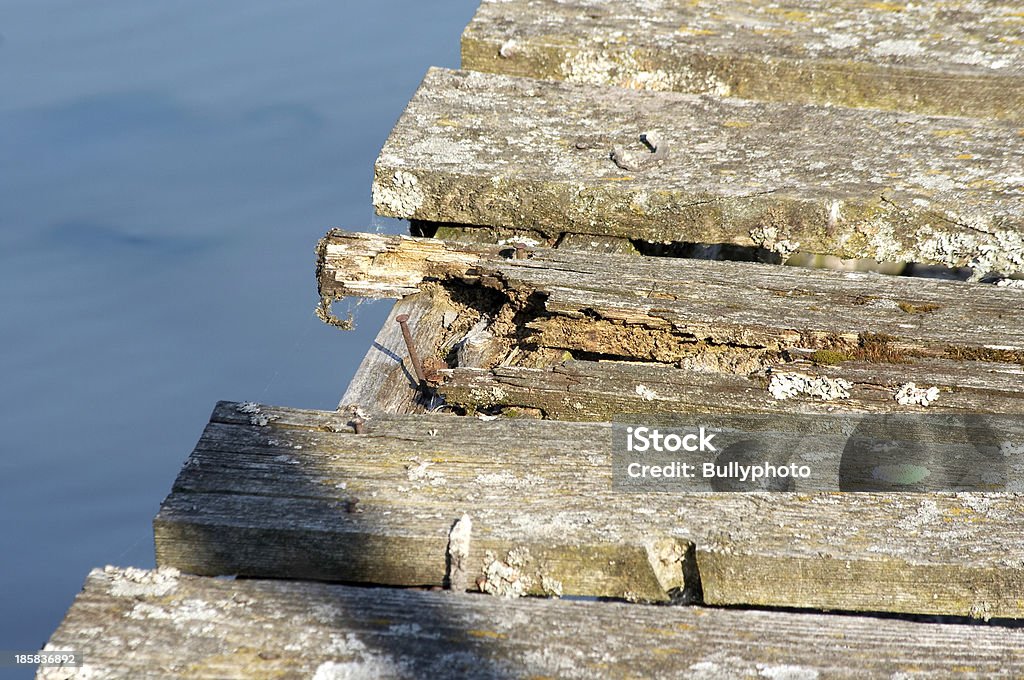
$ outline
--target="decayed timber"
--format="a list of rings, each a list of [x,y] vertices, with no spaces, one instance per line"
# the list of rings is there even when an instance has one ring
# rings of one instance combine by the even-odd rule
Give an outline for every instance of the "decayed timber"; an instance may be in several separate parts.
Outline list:
[[[762,605],[1003,617],[1023,617],[1024,555],[1018,535],[1024,507],[1013,494],[632,494],[611,492],[610,424],[501,419],[490,421],[439,414],[408,416],[376,414],[362,435],[352,434],[344,414],[221,403],[154,523],[158,564],[194,573],[318,579],[396,585],[443,585],[450,530],[463,514],[472,517],[468,583],[502,594],[574,594],[663,601],[671,592],[696,597],[698,575],[706,603]]]
[[[769,4],[746,0],[715,0],[698,2],[648,1],[639,9],[634,1],[616,0],[600,3],[547,0],[485,0],[462,36],[462,67],[467,69],[599,85],[712,94],[752,99],[892,109],[924,113],[1002,118],[1018,122],[1024,121],[1024,15],[1018,2],[905,3],[893,2],[789,0]]]
[[[376,163],[372,198],[381,215],[429,221],[540,230],[552,238],[566,232],[665,242],[727,243],[766,248],[784,257],[796,250],[844,257],[973,267],[977,273],[1024,271],[1024,137],[1014,125],[976,119],[919,116],[882,111],[765,103],[664,92],[645,92],[525,79],[471,72],[431,69],[386,143]],[[663,159],[640,140],[643,133],[668,154]]]
[[[420,413],[433,407],[431,397],[421,390],[399,326],[395,319],[403,313],[410,317],[410,328],[417,346],[425,349],[438,347],[445,342],[445,319],[457,314],[449,300],[426,292],[404,298],[396,303],[357,370],[340,401],[339,410],[351,413],[380,410],[393,413]]]
[[[939,388],[941,394],[927,408],[928,412],[1024,413],[1024,369],[1018,366],[936,360],[924,365],[850,363],[841,368],[817,366],[811,363],[791,364],[777,370],[850,381],[846,397],[825,401],[816,396],[798,394],[783,400],[776,399],[766,388],[767,379],[762,372],[751,375],[674,368],[648,363],[571,361],[544,368],[508,367],[454,369],[438,391],[446,404],[470,411],[497,412],[514,415],[523,409],[538,409],[544,417],[557,420],[580,421],[610,420],[617,415],[635,413],[662,414],[698,413],[889,412],[904,410],[894,399],[905,383]]]
[[[827,272],[766,265],[606,254],[597,259],[588,253],[532,248],[527,259],[515,259],[506,246],[478,246],[428,239],[333,231],[320,243],[320,291],[326,303],[350,295],[400,298],[423,289],[469,298],[471,290],[492,291],[491,308],[461,306],[470,322],[475,312],[492,338],[488,359],[451,357],[451,368],[547,367],[570,358],[602,358],[668,364],[684,370],[662,374],[658,382],[694,390],[661,407],[700,410],[758,410],[772,408],[767,371],[792,371],[850,381],[855,388],[843,407],[852,410],[896,409],[895,393],[906,383],[940,388],[939,408],[999,412],[1019,412],[1021,367],[1024,362],[1024,318],[1015,312],[1024,301],[1022,289],[851,272]],[[644,366],[606,366],[592,370],[578,363],[575,369],[556,368],[537,373],[509,371],[492,374],[456,373],[454,382],[440,389],[458,404],[487,403],[482,384],[496,379],[523,388],[506,392],[506,399],[543,409],[557,418],[573,418],[572,412],[545,400],[567,380],[574,383],[583,404],[575,417],[606,417],[637,397],[615,382],[629,377],[629,389],[646,380]]]
[[[936,625],[859,617],[678,607],[639,607],[619,603],[504,600],[411,590],[358,588],[327,584],[248,580],[226,581],[181,575],[173,570],[148,571],[110,567],[91,574],[47,648],[82,650],[87,663],[79,677],[132,678],[167,677],[220,680],[279,677],[330,678],[494,678],[697,677],[709,679],[744,677],[900,677],[903,672],[926,678],[966,673],[986,677],[1016,677],[1024,673],[1023,633],[1015,629],[961,625]],[[74,678],[72,670],[43,669],[41,679]]]

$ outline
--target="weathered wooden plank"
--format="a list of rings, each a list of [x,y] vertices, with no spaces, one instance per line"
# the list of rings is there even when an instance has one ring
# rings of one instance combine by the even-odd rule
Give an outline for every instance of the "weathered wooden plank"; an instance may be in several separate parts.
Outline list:
[[[982,677],[1016,677],[1024,672],[1022,632],[1011,628],[959,625],[938,625],[861,617],[677,607],[658,608],[616,603],[549,600],[501,600],[414,590],[361,588],[314,583],[249,580],[228,581],[187,576],[172,570],[147,571],[109,567],[92,571],[63,622],[50,640],[47,648],[83,650],[87,663],[80,677],[228,679],[261,677],[350,678],[409,677],[483,678],[770,677],[793,678],[891,676],[943,677],[964,674]],[[69,670],[42,669],[37,678],[75,678]]]
[[[812,0],[790,0],[768,4],[747,0],[716,0],[697,2],[654,0],[640,6],[628,0],[613,0],[599,3],[546,0],[485,0],[462,36],[462,66],[466,69],[600,85],[711,94],[752,99],[891,109],[933,114],[995,117],[1020,122],[1024,119],[1024,56],[1024,17],[1017,2],[904,3],[851,0],[823,3]]]
[[[417,347],[426,348],[442,347],[444,340],[445,318],[452,319],[458,313],[448,297],[432,295],[429,289],[422,293],[404,298],[396,302],[342,397],[338,407],[340,411],[355,414],[362,411],[383,411],[395,413],[419,413],[434,407],[431,397],[420,390],[396,317],[405,314],[409,316]]]
[[[375,415],[363,435],[354,435],[341,414],[221,403],[154,523],[158,564],[196,573],[302,578],[398,585],[443,585],[450,530],[465,513],[472,519],[468,580],[507,593],[561,593],[662,601],[671,592],[694,596],[699,575],[705,602],[1003,617],[1024,617],[1024,553],[1019,542],[1024,506],[1014,494],[664,494],[626,494],[611,491],[610,424],[500,419],[488,422],[449,415]],[[503,581],[495,576],[496,565],[520,578]]]
[[[939,396],[927,406],[929,412],[979,412],[1017,414],[1024,412],[1024,370],[1020,366],[934,360],[926,365],[847,363],[840,367],[822,367],[809,362],[797,362],[775,367],[773,374],[795,373],[848,381],[844,396],[825,400],[820,396],[800,393],[779,400],[769,391],[770,377],[762,371],[745,375],[716,371],[681,369],[647,363],[570,361],[543,368],[497,367],[492,369],[456,368],[437,390],[447,405],[467,410],[516,416],[522,409],[537,410],[548,419],[575,421],[599,421],[630,413],[665,414],[696,413],[888,412],[909,410],[895,400],[905,384],[939,388]]]
[[[372,198],[379,214],[400,218],[540,230],[553,237],[566,232],[665,242],[727,243],[768,248],[784,257],[795,250],[843,257],[973,267],[977,273],[1024,271],[1024,182],[1021,175],[1024,138],[1013,125],[976,119],[918,116],[879,111],[765,103],[664,92],[646,92],[532,80],[471,72],[431,69],[386,143],[376,163]],[[639,140],[647,132],[668,155],[662,159]]]
[[[489,358],[450,357],[450,368],[547,367],[570,358],[601,358],[663,363],[712,376],[665,373],[656,383],[678,382],[695,390],[665,408],[755,410],[771,407],[769,371],[795,371],[845,380],[856,387],[847,406],[854,410],[911,407],[893,400],[900,387],[912,382],[921,388],[939,387],[941,408],[1003,412],[1019,411],[1021,366],[1024,361],[1024,318],[1016,312],[1024,300],[1022,289],[851,272],[825,272],[757,264],[605,255],[597,259],[586,253],[533,248],[528,259],[514,259],[500,246],[486,247],[407,237],[356,234],[332,231],[321,247],[320,292],[328,301],[348,295],[401,298],[424,287],[467,298],[471,291],[490,291],[489,305],[477,305],[478,334],[489,338]],[[609,378],[603,386],[599,375],[577,390],[608,399],[607,408],[588,400],[576,416],[607,414],[632,399],[609,373],[619,370],[632,389],[647,368],[601,368]],[[453,401],[470,404],[464,389],[475,389],[492,377],[461,374],[466,379],[443,388]],[[555,375],[549,373],[519,374],[543,377],[530,400],[543,400],[545,383],[556,390],[567,374]],[[548,403],[540,407],[560,418],[573,418],[572,412]],[[528,379],[521,393],[532,390]]]

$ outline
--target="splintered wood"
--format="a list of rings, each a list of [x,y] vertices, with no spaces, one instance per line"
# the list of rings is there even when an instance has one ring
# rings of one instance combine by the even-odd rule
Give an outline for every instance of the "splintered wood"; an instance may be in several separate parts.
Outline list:
[[[1024,362],[1024,317],[1011,312],[1024,302],[1022,289],[856,273],[828,272],[763,265],[607,254],[599,258],[576,252],[531,247],[528,259],[515,259],[509,246],[478,246],[440,240],[331,231],[320,244],[319,284],[325,310],[335,300],[349,295],[402,298],[428,290],[433,301],[455,295],[468,300],[478,290],[478,305],[459,309],[485,325],[477,333],[490,338],[492,353],[465,363],[453,350],[463,338],[454,333],[425,347],[442,358],[451,357],[449,378],[437,389],[451,404],[470,408],[511,407],[538,409],[552,419],[601,420],[623,412],[758,412],[789,409],[875,411],[920,409],[1020,413],[1024,397],[1020,388]],[[791,374],[846,386],[831,395],[780,392],[771,388]],[[899,392],[912,383],[916,389],[935,389],[927,403],[900,403]],[[645,384],[659,399],[635,388]]]

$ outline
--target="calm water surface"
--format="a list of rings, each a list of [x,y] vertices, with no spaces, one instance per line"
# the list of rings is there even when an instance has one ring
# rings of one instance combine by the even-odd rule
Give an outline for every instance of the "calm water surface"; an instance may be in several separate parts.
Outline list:
[[[476,0],[439,3],[233,0],[156,3],[125,0],[0,0],[0,445],[0,649],[37,649],[52,633],[91,568],[108,564],[153,566],[152,518],[219,398],[332,409],[387,311],[380,303],[357,307],[358,331],[346,334],[315,319],[314,244],[329,226],[398,231],[404,224],[373,218],[369,189],[375,155],[429,65],[458,66],[458,36],[476,8]],[[2,677],[30,677],[33,672],[0,671]]]

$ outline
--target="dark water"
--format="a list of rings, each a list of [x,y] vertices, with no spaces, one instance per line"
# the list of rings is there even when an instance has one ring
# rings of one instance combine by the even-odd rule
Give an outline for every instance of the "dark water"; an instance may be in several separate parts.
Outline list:
[[[294,406],[333,409],[388,308],[385,303],[357,307],[358,331],[346,334],[316,320],[313,247],[328,226],[397,231],[405,225],[373,218],[370,196],[373,159],[429,65],[458,66],[458,36],[476,8],[476,0],[439,3],[233,0],[156,3],[125,0],[0,0],[0,463],[0,649],[37,649],[55,629],[90,568],[107,564],[153,566],[151,519],[219,398]],[[28,677],[32,674],[0,670],[0,676]]]

